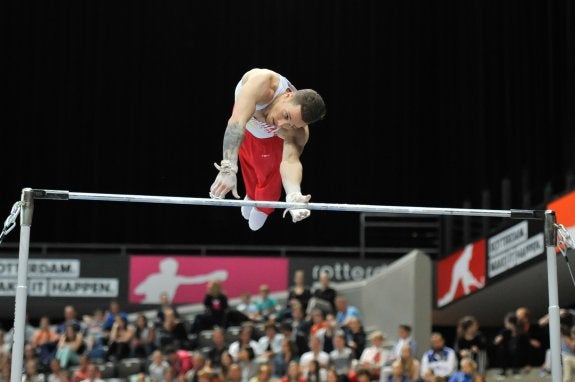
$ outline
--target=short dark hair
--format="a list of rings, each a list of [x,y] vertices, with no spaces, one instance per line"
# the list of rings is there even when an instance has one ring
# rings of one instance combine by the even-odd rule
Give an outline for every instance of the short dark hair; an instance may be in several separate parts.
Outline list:
[[[301,113],[302,119],[305,123],[309,124],[314,123],[324,118],[326,113],[326,109],[325,104],[321,96],[315,91],[311,89],[296,90],[293,102],[296,104],[301,105]]]

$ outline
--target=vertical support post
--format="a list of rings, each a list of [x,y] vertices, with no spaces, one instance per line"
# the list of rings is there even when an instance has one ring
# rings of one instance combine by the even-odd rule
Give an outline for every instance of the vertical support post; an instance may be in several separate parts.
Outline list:
[[[33,194],[31,188],[26,188],[22,190],[20,220],[20,235],[18,273],[16,290],[15,305],[14,334],[12,348],[11,382],[21,382],[22,378],[24,349],[26,318],[27,286],[28,256],[29,256],[30,234],[33,212]]]
[[[545,212],[545,220],[544,229],[547,261],[548,281],[549,307],[548,309],[549,319],[550,345],[552,382],[562,382],[561,352],[560,331],[560,312],[558,298],[558,287],[556,253],[556,247],[557,233],[555,212],[549,210]]]

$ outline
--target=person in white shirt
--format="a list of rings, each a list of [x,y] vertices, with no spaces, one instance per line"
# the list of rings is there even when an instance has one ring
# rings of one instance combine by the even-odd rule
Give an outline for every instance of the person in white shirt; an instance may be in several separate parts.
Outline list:
[[[448,378],[457,371],[457,357],[455,352],[452,348],[445,346],[445,342],[443,336],[439,333],[432,333],[431,338],[431,349],[423,355],[421,363],[421,374],[425,375],[428,369],[431,369],[436,377]]]
[[[366,369],[370,371],[372,379],[379,379],[382,367],[388,358],[389,353],[390,352],[383,347],[385,337],[382,331],[376,330],[369,335],[369,339],[372,345],[364,349],[359,360],[360,368]]]
[[[303,371],[307,370],[311,361],[315,360],[319,362],[320,367],[326,368],[329,363],[329,354],[322,350],[323,344],[320,337],[316,336],[311,336],[309,341],[310,351],[306,352],[301,356],[299,361],[300,367]]]
[[[282,344],[284,338],[283,334],[277,332],[279,331],[275,324],[270,322],[265,325],[265,335],[259,338],[258,343],[258,352],[260,355],[260,357],[267,361],[272,359],[277,354],[281,352]]]
[[[97,365],[93,363],[89,363],[88,367],[87,368],[87,378],[81,381],[82,382],[104,382],[104,380],[100,378],[100,375],[99,370]]]
[[[415,340],[412,338],[411,334],[412,330],[411,326],[405,324],[401,324],[398,328],[398,334],[399,338],[395,343],[392,349],[388,362],[390,364],[396,360],[400,359],[403,346],[408,343],[411,348],[412,352],[415,356],[417,348]]]

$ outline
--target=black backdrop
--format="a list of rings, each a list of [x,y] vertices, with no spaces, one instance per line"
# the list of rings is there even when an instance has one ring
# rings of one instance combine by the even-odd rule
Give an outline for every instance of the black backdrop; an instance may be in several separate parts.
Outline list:
[[[519,207],[521,176],[527,172],[536,203],[547,180],[560,189],[565,172],[575,167],[574,92],[574,6],[569,0],[461,1],[135,1],[4,1],[0,3],[1,76],[0,131],[0,216],[6,214],[24,186],[76,191],[171,195],[205,197],[216,173],[212,163],[221,159],[222,136],[233,103],[233,90],[242,73],[253,67],[267,67],[282,73],[299,88],[312,87],[324,96],[328,109],[327,118],[311,127],[311,139],[303,155],[304,173],[303,189],[319,202],[460,207],[467,198],[477,207],[482,189],[492,189],[495,209],[502,176],[511,178],[514,207]],[[356,245],[358,222],[357,214],[316,212],[306,221],[293,225],[276,212],[260,233],[251,233],[236,209],[199,207],[123,205],[88,202],[37,202],[32,238],[36,241],[74,242],[231,243]]]

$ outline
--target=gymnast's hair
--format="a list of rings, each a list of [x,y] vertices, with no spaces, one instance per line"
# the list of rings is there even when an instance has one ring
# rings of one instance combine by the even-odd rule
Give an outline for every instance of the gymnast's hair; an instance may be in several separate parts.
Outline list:
[[[325,104],[321,96],[315,91],[311,89],[296,90],[293,102],[297,104],[301,105],[301,113],[303,121],[309,124],[314,123],[324,118],[326,113],[326,109]]]

